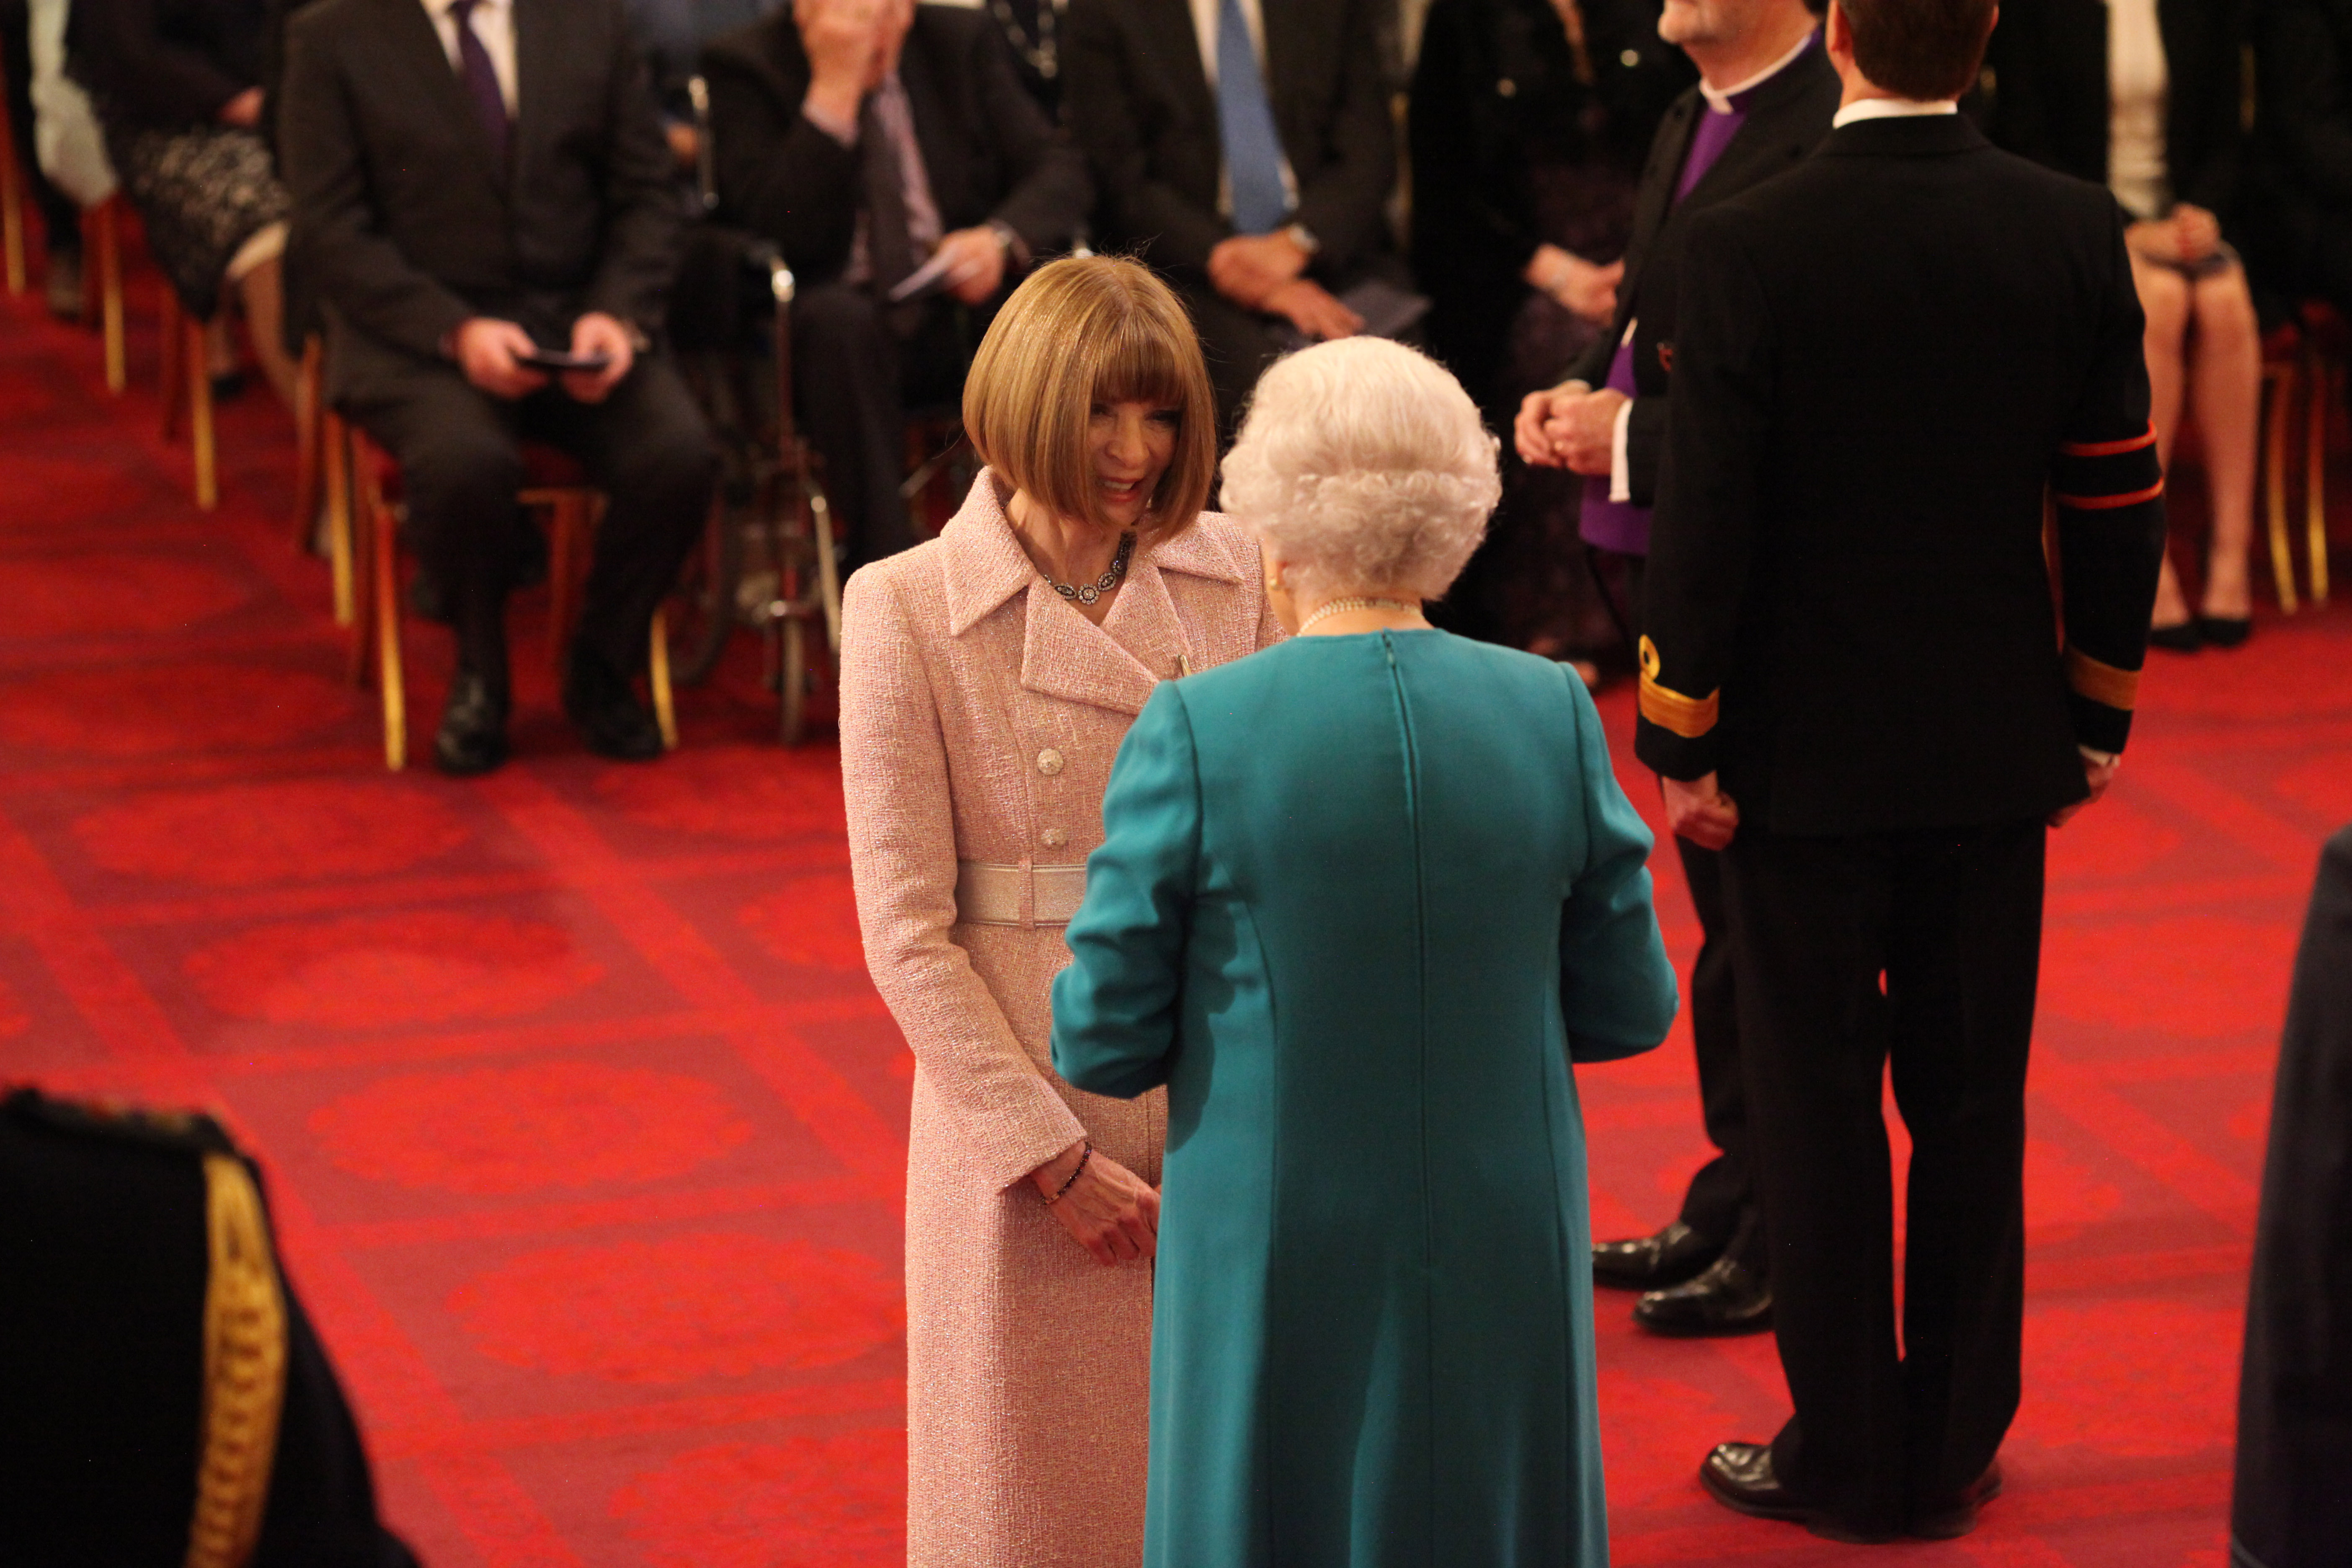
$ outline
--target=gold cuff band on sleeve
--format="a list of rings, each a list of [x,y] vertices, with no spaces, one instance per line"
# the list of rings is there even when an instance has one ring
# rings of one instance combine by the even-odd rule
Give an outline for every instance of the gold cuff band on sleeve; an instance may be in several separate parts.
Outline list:
[[[1717,724],[1720,689],[1697,700],[1664,688],[1654,678],[1663,662],[1654,643],[1646,635],[1638,645],[1641,666],[1638,701],[1641,715],[1657,726],[1685,739],[1696,739],[1708,733]]]
[[[2103,705],[2128,712],[2135,709],[2140,672],[2123,669],[2096,659],[2071,646],[2064,655],[2069,687],[2081,695]]]
[[[2059,450],[2063,457],[2092,458],[2120,455],[2154,447],[2158,441],[2152,425],[2143,434],[2136,437],[2111,441],[2078,442],[2063,442]]]

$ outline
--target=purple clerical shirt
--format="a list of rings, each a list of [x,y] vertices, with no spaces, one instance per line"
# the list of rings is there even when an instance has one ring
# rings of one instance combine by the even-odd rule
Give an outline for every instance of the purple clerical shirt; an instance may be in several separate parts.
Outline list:
[[[1605,475],[1586,477],[1580,516],[1580,534],[1586,542],[1614,552],[1643,556],[1648,552],[1650,508],[1611,499],[1612,478]],[[1679,204],[1716,163],[1743,125],[1753,100],[1765,84],[1795,64],[1814,44],[1810,40],[1770,76],[1727,100],[1727,108],[1717,109],[1710,100],[1692,138],[1673,200]],[[1632,398],[1636,395],[1631,324],[1614,353],[1604,386]]]

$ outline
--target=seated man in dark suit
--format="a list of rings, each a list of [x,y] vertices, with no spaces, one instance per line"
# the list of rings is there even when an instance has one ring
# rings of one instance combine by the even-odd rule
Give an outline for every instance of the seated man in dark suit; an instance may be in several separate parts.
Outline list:
[[[509,696],[502,608],[528,537],[515,500],[524,480],[523,438],[550,442],[576,455],[608,500],[564,680],[564,706],[594,752],[628,760],[659,755],[660,731],[631,684],[646,660],[650,619],[703,522],[716,475],[716,451],[683,382],[649,343],[675,268],[678,219],[670,161],[618,0],[319,0],[290,23],[279,136],[301,246],[334,324],[331,396],[400,462],[416,552],[450,605],[457,637],[457,669],[435,748],[438,765],[450,773],[481,773],[504,761]],[[585,361],[572,369],[533,363],[544,349]]]
[[[18,1088],[0,1103],[0,1560],[50,1568],[127,1568],[170,1564],[241,1564],[247,1568],[416,1568],[409,1550],[379,1521],[368,1459],[332,1366],[278,1263],[257,1172],[207,1116],[95,1110]]]
[[[970,351],[1012,285],[1037,255],[1067,246],[1092,199],[1084,161],[1021,88],[987,14],[892,0],[801,0],[792,9],[718,40],[705,54],[722,217],[775,242],[800,281],[792,321],[801,422],[824,461],[831,502],[848,521],[854,559],[875,560],[915,542],[898,488],[903,470],[906,407],[958,399]],[[925,267],[938,267],[937,284],[894,303],[891,293]]]
[[[1133,249],[1182,289],[1200,331],[1227,432],[1263,367],[1297,334],[1311,340],[1349,336],[1365,323],[1339,296],[1374,269],[1403,274],[1391,256],[1384,209],[1395,180],[1394,134],[1369,0],[1073,0],[1068,16],[1066,115],[1104,192],[1110,243]]]

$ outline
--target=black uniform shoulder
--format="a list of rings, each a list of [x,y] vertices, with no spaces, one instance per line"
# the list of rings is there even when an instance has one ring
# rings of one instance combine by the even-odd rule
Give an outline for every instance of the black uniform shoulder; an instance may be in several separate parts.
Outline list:
[[[28,1086],[15,1089],[0,1101],[0,1117],[17,1126],[81,1139],[201,1155],[212,1153],[236,1154],[236,1150],[224,1130],[211,1116],[196,1111],[158,1110],[102,1100],[79,1100],[53,1097]]]

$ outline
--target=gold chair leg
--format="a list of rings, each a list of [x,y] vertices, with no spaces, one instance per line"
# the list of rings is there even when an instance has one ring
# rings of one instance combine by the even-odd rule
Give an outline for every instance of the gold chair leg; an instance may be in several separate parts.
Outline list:
[[[297,447],[297,490],[292,529],[297,552],[306,552],[311,547],[322,498],[322,468],[320,408],[323,343],[315,333],[306,338],[296,383],[294,414]]]
[[[350,440],[343,421],[331,410],[321,410],[319,418],[319,457],[327,517],[327,539],[336,625],[350,627],[354,620],[354,599]]]
[[[2313,605],[2324,605],[2328,602],[2329,586],[2326,515],[2326,440],[2335,380],[2330,365],[2315,350],[2307,363],[2306,488],[2305,493],[2309,595]]]
[[[184,328],[191,429],[196,504],[202,510],[214,510],[218,503],[215,437],[213,398],[203,324],[187,316]]]
[[[658,726],[666,750],[677,750],[678,742],[667,638],[665,610],[657,605],[651,623],[648,671],[648,681]]]
[[[90,221],[98,266],[106,384],[110,394],[121,395],[127,388],[127,360],[118,197],[110,197],[93,211]]]
[[[22,188],[10,128],[0,125],[0,248],[4,248],[6,291],[12,296],[22,295],[28,287]]]
[[[370,522],[371,567],[378,678],[382,701],[385,755],[387,769],[397,773],[405,767],[407,742],[404,666],[400,635],[396,563],[396,528],[388,508],[377,505]]]
[[[2299,371],[2294,363],[2279,365],[2271,386],[2268,427],[2265,433],[2266,508],[2270,549],[2276,594],[2282,613],[2294,614],[2298,607],[2286,523],[2287,435]]]
[[[159,308],[159,340],[162,354],[163,437],[167,442],[176,438],[187,380],[185,364],[187,341],[182,319],[183,312],[175,292],[167,281],[163,285]]]

